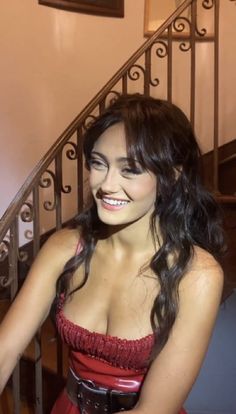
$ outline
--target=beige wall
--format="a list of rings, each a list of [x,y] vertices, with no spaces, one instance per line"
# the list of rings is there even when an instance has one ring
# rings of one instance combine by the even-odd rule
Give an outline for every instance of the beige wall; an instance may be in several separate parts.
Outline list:
[[[125,0],[125,19],[107,18],[63,11],[38,5],[37,0],[9,0],[1,3],[0,26],[0,54],[1,58],[0,69],[0,120],[1,124],[0,135],[0,166],[1,170],[0,179],[0,217],[29,173],[58,136],[100,88],[138,47],[143,41],[144,0]],[[221,144],[236,137],[235,115],[236,107],[236,95],[235,91],[236,79],[236,55],[235,51],[236,25],[236,5],[228,0],[221,0],[221,25],[220,106],[220,134]],[[202,117],[207,108],[212,108],[208,92],[204,88],[201,81],[207,73],[210,82],[211,70],[206,63],[204,54],[210,54],[204,49],[200,60],[201,66],[198,70],[198,82],[203,90],[198,103],[200,121],[198,129],[203,129],[203,146],[208,150],[211,146],[211,138],[206,126],[210,121],[208,116]],[[178,88],[183,91],[178,73],[175,72]]]
[[[1,170],[0,179],[0,217],[29,173],[53,142],[94,95],[114,73],[143,42],[143,26],[144,0],[125,0],[125,18],[108,18],[68,12],[38,5],[37,0],[8,0],[1,3],[0,24],[0,126],[0,166]]]

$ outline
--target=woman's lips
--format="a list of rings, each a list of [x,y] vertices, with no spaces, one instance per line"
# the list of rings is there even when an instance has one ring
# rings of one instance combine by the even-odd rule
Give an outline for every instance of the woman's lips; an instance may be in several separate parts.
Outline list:
[[[117,199],[103,197],[102,199],[101,197],[101,203],[102,207],[108,210],[113,211],[121,210],[123,208],[129,203],[129,201]]]

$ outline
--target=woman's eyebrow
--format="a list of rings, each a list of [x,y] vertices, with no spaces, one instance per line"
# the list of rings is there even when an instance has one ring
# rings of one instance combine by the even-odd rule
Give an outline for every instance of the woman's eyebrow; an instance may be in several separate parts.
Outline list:
[[[96,155],[104,159],[104,160],[108,160],[107,159],[105,156],[104,154],[103,156],[103,154],[96,151],[92,150],[91,155]]]
[[[137,163],[138,163],[138,160],[128,157],[119,157],[115,159],[117,160],[115,161],[120,162]],[[100,157],[106,161],[108,161],[107,157],[103,154],[99,152],[95,151],[93,151],[92,150],[91,155],[96,155]]]

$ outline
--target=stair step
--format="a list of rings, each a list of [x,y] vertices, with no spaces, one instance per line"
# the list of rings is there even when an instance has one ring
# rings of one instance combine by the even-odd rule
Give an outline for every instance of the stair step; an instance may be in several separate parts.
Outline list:
[[[215,197],[216,201],[220,204],[235,204],[236,206],[236,195],[228,195],[219,194],[215,195]]]

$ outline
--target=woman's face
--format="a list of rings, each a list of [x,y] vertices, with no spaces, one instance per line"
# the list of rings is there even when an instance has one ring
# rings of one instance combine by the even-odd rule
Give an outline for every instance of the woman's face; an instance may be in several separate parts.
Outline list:
[[[147,215],[150,216],[154,209],[154,205],[156,198],[156,193],[157,181],[156,177],[152,172],[144,170],[138,162],[135,162],[135,168],[127,157],[125,134],[123,124],[119,123],[108,128],[98,139],[95,143],[91,154],[90,165],[90,185],[93,196],[97,205],[98,215],[101,221],[109,225],[121,225],[130,223],[138,220]]]

